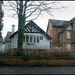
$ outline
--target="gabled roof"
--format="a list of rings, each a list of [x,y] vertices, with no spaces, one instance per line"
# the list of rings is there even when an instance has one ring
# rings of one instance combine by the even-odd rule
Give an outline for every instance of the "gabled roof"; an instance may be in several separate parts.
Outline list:
[[[63,28],[67,25],[68,21],[61,20],[49,19],[47,29],[46,33],[48,30],[48,29],[50,22],[52,26],[55,27],[59,28]]]
[[[71,25],[75,22],[75,17],[73,18],[69,21],[68,22],[66,26],[58,33],[58,35],[62,33]]]
[[[68,21],[61,20],[49,19],[49,21],[52,25],[54,27],[64,27]]]
[[[40,27],[31,20],[30,22],[25,25],[25,33],[41,33],[47,36],[48,39],[52,39],[49,35],[44,32]],[[11,38],[19,32],[17,31],[11,35],[10,38]]]
[[[64,32],[70,25],[70,23],[66,23],[68,24],[59,32],[58,31],[58,35]]]
[[[61,26],[62,30],[58,32],[58,35],[64,32],[68,27],[73,25],[74,22],[75,24],[75,17],[73,18],[69,21],[60,20],[50,19],[49,20],[47,28],[47,29],[46,33],[48,30],[49,24],[51,23],[53,27],[57,27],[60,28]]]
[[[70,23],[74,23],[75,21],[75,17],[71,19],[70,22]]]

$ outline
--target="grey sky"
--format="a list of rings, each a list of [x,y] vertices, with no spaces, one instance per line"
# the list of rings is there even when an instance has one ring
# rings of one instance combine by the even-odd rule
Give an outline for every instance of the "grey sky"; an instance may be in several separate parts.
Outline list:
[[[49,19],[53,19],[64,20],[69,20],[73,18],[74,16],[75,18],[75,1],[60,1],[61,5],[68,7],[65,9],[53,11],[53,13],[54,17],[51,16],[45,13],[44,12],[43,16],[41,16],[36,20],[33,21],[38,25],[45,31],[46,31],[48,22]],[[16,18],[10,17],[9,17],[6,15],[10,13],[13,14],[9,11],[5,11],[6,13],[4,16],[4,23],[3,21],[4,25],[2,32],[2,36],[5,37],[8,31],[11,31],[11,28],[14,23],[15,26],[15,32],[18,28],[17,25],[18,27],[18,22]]]

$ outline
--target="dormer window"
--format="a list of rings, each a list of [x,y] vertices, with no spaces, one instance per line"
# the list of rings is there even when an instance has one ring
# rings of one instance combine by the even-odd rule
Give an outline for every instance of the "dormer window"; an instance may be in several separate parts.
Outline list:
[[[68,39],[72,38],[70,36],[70,32],[67,32],[67,39]]]

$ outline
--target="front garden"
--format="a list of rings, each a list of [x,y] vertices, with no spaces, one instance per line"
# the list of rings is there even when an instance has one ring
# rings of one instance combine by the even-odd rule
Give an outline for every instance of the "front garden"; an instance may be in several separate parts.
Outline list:
[[[0,53],[0,65],[4,66],[2,65],[6,66],[4,65],[25,65],[40,66],[69,66],[67,65],[71,66],[69,65],[75,65],[74,50],[69,51],[60,49],[54,49],[50,50],[25,50],[23,51],[24,53],[23,52],[24,56],[25,59],[21,58],[23,57],[18,55],[18,51],[16,50],[12,50],[14,51],[10,50],[4,53]]]

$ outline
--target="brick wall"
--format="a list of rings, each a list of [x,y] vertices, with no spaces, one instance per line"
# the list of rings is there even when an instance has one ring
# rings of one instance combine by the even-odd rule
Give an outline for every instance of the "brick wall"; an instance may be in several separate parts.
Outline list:
[[[63,34],[63,43],[72,43],[72,42],[73,37],[72,39],[73,34],[72,36],[72,31],[66,30]],[[70,36],[71,38],[69,40],[67,37],[67,32],[70,32]]]
[[[71,44],[71,49],[74,50],[75,48],[75,43],[74,45],[75,41],[75,32],[69,31],[71,30],[66,30],[64,33],[60,34],[60,43],[62,44],[63,48],[63,49],[67,49],[67,45],[70,44]],[[71,38],[69,40],[67,37],[67,32],[70,32],[71,36],[70,34]]]
[[[52,42],[55,43],[59,43],[59,38],[57,34],[58,34],[58,32],[62,29],[60,28],[53,27],[52,33],[53,31],[52,36]]]
[[[48,30],[47,34],[52,37],[52,34],[50,34],[50,29],[52,32],[53,28],[51,24],[49,24]]]
[[[72,36],[72,42],[75,42],[75,31],[73,31]]]
[[[58,37],[57,33],[63,28],[59,28],[53,27],[50,23],[49,26],[47,34],[51,36],[52,37],[52,41],[51,39],[52,43],[55,43],[56,44],[60,42],[65,48],[67,45],[67,44],[71,44],[72,46],[72,43],[75,43],[75,22],[73,25],[73,31],[71,30],[67,30],[61,34],[60,33],[60,37]],[[70,37],[72,38],[68,39],[67,36],[67,32],[70,32]],[[50,30],[52,30],[52,34],[50,34]],[[74,44],[74,46],[75,46],[75,45]]]
[[[63,41],[63,33],[61,33],[60,36],[60,42],[62,45]]]
[[[73,31],[75,31],[75,22],[73,25]]]
[[[58,34],[57,36],[58,32],[62,29],[61,28],[57,28],[52,26],[51,23],[49,25],[47,34],[52,37],[52,41],[51,39],[52,43],[59,43],[60,40],[59,39]],[[50,33],[50,29],[52,32],[53,33]]]

